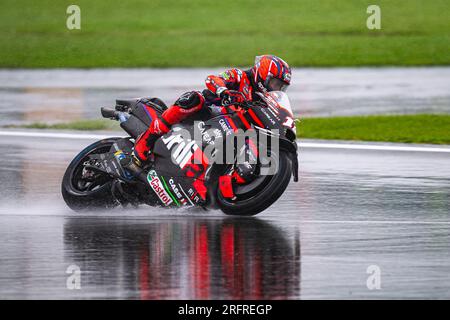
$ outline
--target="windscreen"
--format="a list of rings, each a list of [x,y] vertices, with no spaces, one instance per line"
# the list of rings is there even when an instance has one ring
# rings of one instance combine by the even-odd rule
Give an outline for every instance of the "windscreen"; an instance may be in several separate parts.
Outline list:
[[[285,82],[277,78],[271,78],[268,83],[268,90],[271,91],[281,91],[286,92],[287,89],[289,85]]]
[[[288,96],[285,92],[279,91],[272,91],[267,93],[267,95],[271,97],[279,106],[288,111],[291,115],[293,118],[293,113],[290,102]]]

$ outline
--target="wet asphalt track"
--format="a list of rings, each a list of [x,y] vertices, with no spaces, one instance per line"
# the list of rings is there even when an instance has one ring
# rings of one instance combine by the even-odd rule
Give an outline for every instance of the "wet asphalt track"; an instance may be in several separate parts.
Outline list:
[[[60,196],[60,180],[67,164],[91,140],[9,137],[0,136],[1,157],[0,162],[0,298],[53,298],[207,299],[272,298],[292,299],[341,298],[450,298],[450,153],[304,148],[300,153],[301,183],[291,183],[283,197],[271,208],[255,218],[229,218],[217,211],[189,210],[164,210],[145,207],[129,211],[116,210],[106,213],[90,213],[80,216],[66,208]],[[81,268],[81,290],[68,290],[66,268],[75,264]],[[366,285],[369,265],[379,266],[381,273],[381,289],[369,290]]]

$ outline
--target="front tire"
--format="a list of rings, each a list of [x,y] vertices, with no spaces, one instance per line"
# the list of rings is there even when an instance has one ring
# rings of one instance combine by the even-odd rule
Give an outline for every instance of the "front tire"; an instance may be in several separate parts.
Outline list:
[[[278,170],[274,175],[265,177],[259,186],[257,186],[258,192],[253,195],[249,192],[250,196],[237,197],[235,200],[229,199],[223,197],[219,189],[217,189],[217,202],[220,209],[227,215],[242,216],[248,216],[255,215],[263,211],[269,207],[283,194],[289,183],[292,173],[292,165],[288,154],[281,150],[278,159]]]
[[[108,138],[96,142],[90,145],[80,152],[72,161],[67,168],[62,181],[61,191],[64,200],[69,207],[70,208],[75,211],[82,211],[90,209],[105,209],[114,207],[118,205],[112,194],[111,189],[112,179],[104,174],[96,185],[83,186],[80,176],[83,169],[83,163],[88,159],[88,155],[104,153],[108,152],[113,144],[121,138]]]

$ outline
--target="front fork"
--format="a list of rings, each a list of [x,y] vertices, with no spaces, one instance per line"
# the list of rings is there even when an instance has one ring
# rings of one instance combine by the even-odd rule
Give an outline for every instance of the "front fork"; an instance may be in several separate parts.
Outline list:
[[[225,198],[234,199],[235,197],[233,186],[246,184],[252,181],[256,176],[257,167],[258,151],[255,143],[250,137],[248,139],[239,151],[236,157],[235,162],[231,168],[223,175],[219,177],[219,187],[220,191]]]

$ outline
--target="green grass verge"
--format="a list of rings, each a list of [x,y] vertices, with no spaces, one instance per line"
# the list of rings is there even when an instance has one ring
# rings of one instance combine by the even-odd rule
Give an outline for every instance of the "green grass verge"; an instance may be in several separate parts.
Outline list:
[[[297,135],[301,138],[328,139],[345,140],[375,141],[412,143],[450,144],[450,115],[431,115],[422,114],[418,115],[361,116],[320,118],[306,118],[297,123]]]
[[[376,141],[414,143],[450,144],[450,115],[431,115],[421,114],[419,115],[363,116],[343,117],[317,118],[307,118],[303,119],[297,123],[297,137],[304,138],[342,140]],[[53,124],[36,123],[20,126],[14,128],[54,129],[89,130],[119,130],[120,128],[117,122],[109,120],[82,120],[73,122]]]
[[[173,67],[248,66],[252,64],[254,55],[265,53],[278,54],[294,66],[350,66],[373,65],[450,65],[450,25],[448,0],[376,0],[349,0],[337,2],[333,0],[291,0],[269,1],[249,0],[221,1],[199,0],[126,0],[76,0],[2,0],[0,15],[0,67],[23,68],[64,67]],[[81,7],[81,30],[70,30],[66,28],[67,6],[74,3]],[[368,30],[366,26],[367,6],[377,4],[381,9],[381,30]]]

